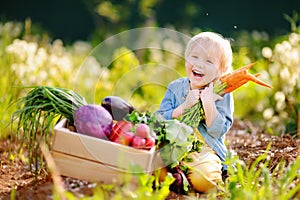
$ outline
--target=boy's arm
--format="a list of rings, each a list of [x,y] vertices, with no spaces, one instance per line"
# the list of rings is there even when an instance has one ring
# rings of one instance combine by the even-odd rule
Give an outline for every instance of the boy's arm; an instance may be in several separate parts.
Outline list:
[[[204,89],[201,93],[201,99],[205,115],[205,119],[206,125],[207,127],[211,127],[211,126],[218,115],[219,113],[216,106],[216,101],[218,100],[222,100],[222,97],[218,95],[213,92],[213,83],[210,83],[209,86]]]
[[[174,101],[174,94],[171,90],[169,85],[164,96],[160,105],[160,107],[158,111],[155,111],[158,113],[163,116],[166,120],[172,119],[172,113],[174,109],[173,107]]]
[[[211,125],[211,127],[208,127],[205,123],[204,125],[208,134],[215,138],[218,138],[224,135],[230,128],[233,122],[233,118],[234,102],[233,98],[231,94],[226,94],[223,96],[223,100],[217,101],[216,102],[216,107],[218,111],[218,113],[215,119]]]

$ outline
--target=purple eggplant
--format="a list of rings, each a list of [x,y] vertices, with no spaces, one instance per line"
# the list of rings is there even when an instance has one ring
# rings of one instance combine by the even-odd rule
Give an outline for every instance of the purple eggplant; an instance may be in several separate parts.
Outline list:
[[[128,114],[132,113],[133,110],[135,110],[135,108],[122,98],[117,96],[107,96],[102,100],[101,105],[110,113],[114,120],[120,121],[121,120]]]

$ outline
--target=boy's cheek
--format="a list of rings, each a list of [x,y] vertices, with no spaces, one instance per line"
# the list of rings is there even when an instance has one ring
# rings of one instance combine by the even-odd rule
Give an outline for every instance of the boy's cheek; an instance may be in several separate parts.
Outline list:
[[[186,62],[185,63],[185,64],[186,69],[189,65],[190,67],[190,63]]]
[[[189,57],[185,59],[185,63],[186,67],[187,65],[192,66],[195,61],[196,60],[189,58],[191,57]]]
[[[187,69],[192,68],[193,64],[188,62],[185,62],[185,66]]]

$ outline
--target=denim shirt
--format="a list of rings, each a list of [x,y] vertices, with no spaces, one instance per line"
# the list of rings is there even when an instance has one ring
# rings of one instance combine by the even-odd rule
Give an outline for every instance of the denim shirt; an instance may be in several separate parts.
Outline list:
[[[214,150],[224,163],[227,153],[227,149],[224,143],[225,135],[229,130],[233,122],[234,101],[231,93],[222,96],[224,99],[216,101],[216,106],[219,113],[214,121],[211,126],[212,127],[207,127],[205,123],[203,122],[199,124],[198,129],[208,145]],[[162,115],[166,119],[172,119],[172,113],[174,109],[184,102],[190,87],[188,77],[183,77],[185,78],[180,78],[171,82],[168,87],[164,97],[160,105],[160,108],[157,112]],[[228,166],[223,166],[225,170]]]

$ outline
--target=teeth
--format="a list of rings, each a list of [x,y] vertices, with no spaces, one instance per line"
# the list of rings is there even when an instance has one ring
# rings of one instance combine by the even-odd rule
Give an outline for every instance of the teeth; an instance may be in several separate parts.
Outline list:
[[[193,73],[199,75],[203,75],[201,72],[193,71]]]
[[[197,76],[203,77],[205,75],[199,72],[193,71],[193,73],[196,77]]]

